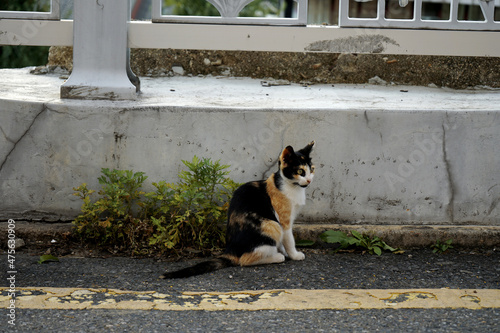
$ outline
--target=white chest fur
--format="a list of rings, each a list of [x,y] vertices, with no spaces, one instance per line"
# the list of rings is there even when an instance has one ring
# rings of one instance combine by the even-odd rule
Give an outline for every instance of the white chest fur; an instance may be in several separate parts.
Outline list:
[[[283,192],[291,202],[295,205],[302,206],[300,205],[305,205],[306,199],[305,188],[300,187],[295,185],[286,183],[283,189]]]
[[[292,224],[298,214],[301,206],[305,205],[306,199],[305,188],[300,187],[289,183],[285,183],[282,191],[291,202],[292,204],[292,210],[290,218],[290,221]]]

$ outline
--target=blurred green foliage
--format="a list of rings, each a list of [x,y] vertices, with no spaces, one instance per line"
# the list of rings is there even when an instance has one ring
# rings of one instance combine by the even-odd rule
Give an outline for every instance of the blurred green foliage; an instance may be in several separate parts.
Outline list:
[[[163,0],[163,7],[168,9],[169,14],[176,15],[203,16],[220,16],[220,15],[216,8],[206,0]],[[240,16],[245,17],[262,17],[270,15],[278,16],[283,9],[280,5],[280,0],[256,0],[247,5],[240,13]]]
[[[15,46],[8,45],[8,46],[0,46],[0,68],[18,68],[32,66],[45,65],[47,62],[49,47]],[[50,11],[50,1],[28,0],[0,0],[0,10],[15,11]]]
[[[34,66],[45,65],[47,62],[49,50],[49,47],[18,46],[0,46],[0,68],[20,68],[30,66]]]
[[[173,15],[203,16],[220,16],[216,8],[206,0],[192,0],[188,1],[170,0],[163,0],[163,8],[167,8],[169,12]]]

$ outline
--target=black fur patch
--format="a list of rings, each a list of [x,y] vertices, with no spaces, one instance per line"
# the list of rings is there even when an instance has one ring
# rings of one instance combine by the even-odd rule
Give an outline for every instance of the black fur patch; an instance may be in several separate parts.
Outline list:
[[[226,253],[239,257],[246,252],[250,252],[260,245],[275,245],[275,241],[269,237],[261,234],[260,229],[262,219],[266,219],[278,221],[275,215],[271,200],[266,190],[266,185],[264,181],[245,183],[235,191],[228,211],[229,218],[234,214],[239,215],[246,220],[241,224],[234,221],[228,220],[226,238]]]
[[[159,278],[164,279],[169,279],[184,278],[208,273],[224,268],[229,267],[234,265],[229,259],[223,257],[219,257],[211,260],[202,262],[190,267],[176,271],[172,272],[166,272]]]

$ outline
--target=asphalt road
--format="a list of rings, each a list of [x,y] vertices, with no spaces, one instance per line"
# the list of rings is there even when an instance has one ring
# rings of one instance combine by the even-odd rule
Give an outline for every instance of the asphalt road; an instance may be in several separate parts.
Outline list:
[[[15,283],[17,290],[28,287],[45,288],[49,287],[66,288],[104,288],[142,292],[151,291],[182,297],[187,292],[231,292],[269,290],[313,290],[382,289],[438,289],[442,288],[474,290],[479,289],[500,289],[500,252],[493,250],[476,252],[458,251],[437,255],[428,250],[408,251],[401,255],[385,254],[378,256],[356,253],[326,254],[308,250],[305,261],[288,261],[282,264],[246,268],[234,267],[201,276],[180,280],[158,280],[164,269],[176,269],[193,263],[195,261],[171,263],[152,259],[111,258],[86,258],[62,257],[58,263],[38,264],[38,257],[20,253],[15,256]],[[500,332],[500,307],[471,309],[451,308],[380,309],[264,310],[247,311],[243,310],[229,311],[188,310],[182,311],[93,309],[75,310],[16,308],[16,326],[1,323],[0,331],[39,332],[272,332]],[[3,269],[2,287],[9,287],[7,269]],[[7,324],[9,309],[1,308],[1,317]],[[7,267],[7,255],[1,255],[0,260]],[[2,295],[7,296],[8,290],[4,288]]]

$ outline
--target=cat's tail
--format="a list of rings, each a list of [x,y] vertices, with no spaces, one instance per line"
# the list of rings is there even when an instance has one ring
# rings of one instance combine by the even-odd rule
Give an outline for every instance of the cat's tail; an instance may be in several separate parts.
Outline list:
[[[235,266],[235,261],[227,257],[222,256],[210,260],[199,263],[193,266],[172,272],[166,272],[159,277],[162,279],[168,279],[185,278],[189,277],[209,273],[221,269],[228,267]]]

